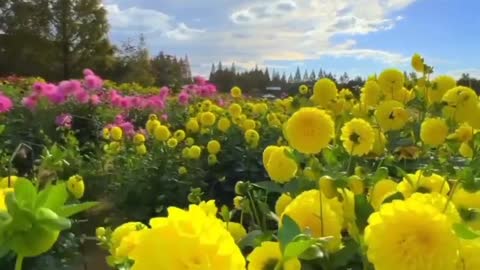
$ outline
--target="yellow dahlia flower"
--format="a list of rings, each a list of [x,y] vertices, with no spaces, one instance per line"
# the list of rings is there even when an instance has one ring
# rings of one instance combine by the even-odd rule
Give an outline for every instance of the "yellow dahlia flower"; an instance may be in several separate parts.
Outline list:
[[[216,140],[210,140],[207,145],[207,150],[209,153],[210,154],[217,154],[221,149],[221,144]]]
[[[480,269],[480,256],[477,255],[480,254],[480,239],[476,239],[470,240],[460,239],[460,249],[459,258],[456,270],[475,270]]]
[[[446,91],[442,98],[442,102],[446,104],[444,108],[444,113],[448,118],[452,118],[459,122],[464,122],[470,120],[473,111],[477,109],[478,99],[476,92],[472,89],[467,87],[461,86],[457,86]]]
[[[121,140],[123,136],[123,132],[121,128],[117,126],[115,126],[111,128],[110,131],[111,138],[116,141],[117,141]]]
[[[232,88],[230,92],[231,96],[235,98],[240,98],[242,95],[242,90],[238,87],[236,86]]]
[[[229,119],[225,117],[221,117],[217,123],[217,128],[221,131],[225,133],[226,132],[227,132],[231,125],[231,123]]]
[[[473,139],[473,136],[475,132],[473,128],[467,123],[464,123],[458,127],[453,134],[449,135],[448,138],[451,139],[455,139],[459,141],[460,142],[468,142]]]
[[[181,142],[185,139],[186,135],[185,131],[184,131],[181,129],[174,131],[173,137],[179,142]]]
[[[137,145],[142,144],[146,141],[144,140],[146,140],[144,135],[140,133],[136,133],[133,138],[133,143]]]
[[[377,81],[381,89],[384,94],[389,94],[393,96],[395,92],[399,91],[403,88],[405,79],[403,74],[400,70],[394,69],[385,69],[379,76]]]
[[[375,139],[374,131],[370,124],[366,121],[362,119],[358,118],[354,118],[348,122],[342,127],[341,131],[341,135],[340,139],[342,140],[345,150],[351,155],[362,156],[368,153],[372,150]]]
[[[241,270],[245,270],[245,260],[240,250],[231,235],[225,227],[222,221],[211,215],[207,215],[199,206],[191,204],[188,211],[173,207],[168,208],[168,217],[154,218],[150,220],[150,224],[151,228],[143,230],[139,235],[138,243],[129,256],[134,262],[132,270],[150,270],[154,269],[163,270],[180,269]]]
[[[199,159],[201,155],[201,151],[202,151],[200,147],[196,145],[194,145],[190,147],[188,151],[188,157],[192,159]]]
[[[416,200],[409,200],[404,201],[398,200],[382,205],[379,211],[371,215],[368,221],[369,225],[365,228],[365,242],[368,247],[367,254],[369,261],[373,263],[376,270],[389,270],[393,269],[412,270],[436,270],[440,269],[447,270],[455,270],[458,257],[458,239],[452,229],[452,224],[448,219],[446,215],[432,205]]]
[[[178,143],[177,139],[173,138],[169,138],[167,141],[167,146],[170,148],[175,148],[178,144]]]
[[[334,137],[335,130],[334,129],[334,123],[330,115],[329,115],[324,111],[316,108],[306,107],[300,109],[291,116],[287,122],[285,127],[286,137],[290,145],[295,149],[303,153],[310,154],[315,154],[320,152],[323,148],[327,147],[329,143]]]
[[[264,270],[271,269],[294,270],[301,270],[301,263],[297,258],[293,258],[283,262],[283,265],[277,266],[283,261],[282,256],[280,249],[279,243],[275,242],[265,241],[261,245],[257,247],[248,255],[247,259],[249,263],[248,266],[248,270]]]
[[[379,181],[371,188],[369,195],[370,197],[370,202],[374,209],[378,211],[384,200],[397,192],[397,184],[395,181],[388,179],[383,179]]]
[[[161,125],[154,130],[154,135],[155,139],[159,140],[160,141],[165,141],[169,139],[171,135],[170,131],[167,126]]]
[[[84,196],[83,195],[85,190],[85,185],[83,179],[83,177],[79,175],[74,175],[70,177],[69,178],[66,184],[67,184],[67,187],[68,191],[77,199],[79,199]]]
[[[440,75],[442,76],[439,76],[433,80],[433,85],[431,89],[428,89],[428,101],[431,103],[440,103],[445,93],[450,89],[454,88],[456,85],[456,81],[453,77],[445,75]]]
[[[338,90],[337,89],[335,82],[334,82],[330,79],[326,78],[322,78],[315,83],[313,89],[313,94],[311,98],[314,103],[321,106],[325,108],[334,100],[336,99]]]
[[[216,120],[216,116],[214,113],[210,112],[204,112],[201,114],[200,121],[201,125],[205,127],[209,127],[214,125]]]
[[[231,115],[234,116],[240,115],[242,112],[242,108],[239,104],[235,103],[232,103],[229,107],[228,109]]]
[[[195,118],[190,118],[187,122],[185,126],[186,131],[192,133],[196,133],[200,130],[200,126],[198,122]]]
[[[290,203],[293,199],[292,198],[289,194],[285,193],[282,193],[280,197],[277,200],[275,206],[275,211],[276,215],[280,217],[281,216],[285,209]]]
[[[394,100],[389,100],[380,104],[377,108],[375,112],[375,117],[379,125],[384,131],[397,130],[402,129],[408,121],[409,117],[409,113],[405,110],[404,106],[401,102]]]
[[[411,64],[415,71],[420,72],[424,72],[424,60],[422,56],[417,53],[416,53],[412,56],[411,63]]]
[[[288,182],[295,177],[298,169],[297,163],[284,152],[289,151],[287,147],[277,147],[269,149],[266,156],[264,151],[264,158],[266,159],[266,163],[263,164],[268,174],[272,181],[280,183],[284,183]]]
[[[474,192],[470,192],[466,190],[461,186],[454,190],[456,191],[453,194],[452,201],[455,205],[459,211],[468,213],[470,209],[480,209],[480,191]],[[472,228],[476,230],[480,230],[480,218],[475,214],[470,215],[466,215],[462,216],[464,220],[464,222]]]
[[[449,185],[445,178],[437,174],[433,173],[429,176],[424,175],[424,174],[421,170],[417,170],[414,174],[407,174],[403,179],[397,186],[398,191],[402,193],[405,198],[409,197],[415,192],[420,192],[424,193],[429,192],[434,192],[439,193],[445,195],[450,191]]]
[[[421,140],[426,144],[432,146],[438,146],[444,143],[449,131],[446,123],[444,119],[440,118],[426,118],[421,125],[420,136]]]
[[[147,153],[147,149],[145,145],[146,144],[141,144],[136,146],[135,147],[136,153],[140,155],[143,155]]]
[[[304,95],[308,93],[308,86],[303,84],[301,85],[300,85],[298,90],[300,94]]]
[[[318,190],[311,190],[303,192],[292,200],[293,201],[287,206],[282,215],[282,216],[287,215],[293,219],[299,226],[303,230],[308,229],[314,237],[323,237],[330,236],[334,238],[327,244],[327,248],[331,251],[336,251],[340,247],[341,241],[341,232],[343,224],[343,207],[337,199],[329,199]]]
[[[146,228],[146,226],[139,222],[128,222],[121,225],[115,229],[112,233],[110,241],[110,252],[115,259],[115,261],[120,262],[124,259],[129,256],[129,254],[133,249],[138,239],[138,235],[133,236],[130,239],[129,236],[136,232],[140,231]]]
[[[381,92],[380,87],[376,81],[370,80],[372,81],[367,81],[364,86],[361,90],[361,93],[360,97],[361,103],[368,107],[374,107],[379,103],[381,96]]]

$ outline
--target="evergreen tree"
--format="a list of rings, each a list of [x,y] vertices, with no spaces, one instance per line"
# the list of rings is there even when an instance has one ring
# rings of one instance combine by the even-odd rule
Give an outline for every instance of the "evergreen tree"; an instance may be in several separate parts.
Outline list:
[[[289,83],[293,83],[293,77],[291,73],[290,72],[287,82]]]
[[[308,71],[306,69],[303,76],[303,82],[304,82],[308,81],[309,77],[308,75]]]
[[[300,69],[297,65],[297,67],[294,78],[293,79],[294,82],[300,82],[301,80],[301,76]]]
[[[311,72],[309,77],[309,81],[315,81],[316,79],[316,75],[313,69],[312,72]]]

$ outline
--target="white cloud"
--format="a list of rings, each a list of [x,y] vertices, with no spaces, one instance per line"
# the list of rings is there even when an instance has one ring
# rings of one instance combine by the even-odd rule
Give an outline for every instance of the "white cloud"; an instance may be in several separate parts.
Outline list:
[[[104,6],[107,11],[109,21],[113,31],[119,32],[136,33],[142,33],[148,36],[148,34],[156,35],[160,34],[160,36],[175,40],[183,41],[191,39],[196,34],[204,32],[204,30],[197,29],[188,27],[184,22],[176,23],[174,18],[160,11],[140,8],[135,6],[122,9],[116,4],[108,4]]]
[[[192,39],[195,35],[201,33],[205,32],[205,30],[191,28],[184,24],[185,23],[181,23],[174,29],[166,32],[166,36],[169,38],[176,40],[183,41]]]
[[[322,58],[326,56],[371,59],[389,64],[405,63],[407,57],[394,52],[360,46],[355,39],[355,35],[366,35],[373,32],[390,30],[404,18],[397,13],[416,0],[267,0],[247,0],[225,1],[216,0],[204,2],[204,6],[212,12],[188,14],[187,10],[182,15],[189,19],[192,25],[187,25],[178,18],[166,14],[160,11],[136,7],[122,8],[115,4],[106,5],[113,31],[129,31],[136,28],[146,31],[147,43],[151,45],[154,52],[163,49],[169,49],[182,55],[187,53],[196,69],[193,71],[207,75],[211,63],[220,61],[227,62],[234,62],[240,67],[254,67],[257,63],[260,68],[270,61],[303,61]],[[183,5],[172,0],[164,0],[178,7]],[[338,42],[337,36],[348,37],[346,41]]]
[[[463,76],[461,75],[463,74],[469,74],[471,78],[475,78],[480,79],[480,69],[478,68],[467,68],[465,69],[460,69],[447,71],[446,74],[447,74],[458,79]]]
[[[357,59],[371,59],[388,64],[395,65],[399,65],[407,63],[411,59],[409,58],[397,53],[393,53],[385,51],[380,50],[368,49],[361,49],[354,48],[350,49],[335,49],[319,52],[318,53],[319,56],[323,56],[346,57],[351,57]]]
[[[298,7],[295,1],[289,0],[281,0],[269,2],[267,1],[256,4],[249,6],[244,9],[239,10],[233,13],[230,17],[233,22],[237,24],[257,24],[263,22],[269,22],[275,20],[292,12]]]
[[[110,24],[114,31],[120,31],[139,32],[147,33],[157,31],[163,31],[170,28],[172,18],[166,14],[152,9],[144,9],[136,7],[130,7],[122,10],[117,4],[107,4],[105,6]]]

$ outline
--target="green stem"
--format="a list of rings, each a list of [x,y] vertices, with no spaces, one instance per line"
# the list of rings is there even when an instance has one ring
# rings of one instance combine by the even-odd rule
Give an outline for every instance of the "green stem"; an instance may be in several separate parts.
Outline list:
[[[250,192],[249,190],[247,193],[247,194],[249,198],[250,202],[251,209],[254,215],[255,220],[258,226],[259,225],[261,228],[262,226],[260,219],[256,210],[255,201],[254,203],[253,197]],[[263,227],[262,229],[264,229]]]
[[[454,184],[449,195],[446,203],[444,208],[442,212],[445,213],[448,208],[448,206],[453,197],[454,193],[455,192],[459,182],[459,180],[457,179]]]
[[[22,266],[24,257],[21,255],[17,255],[17,257],[15,265],[15,270],[22,270]]]

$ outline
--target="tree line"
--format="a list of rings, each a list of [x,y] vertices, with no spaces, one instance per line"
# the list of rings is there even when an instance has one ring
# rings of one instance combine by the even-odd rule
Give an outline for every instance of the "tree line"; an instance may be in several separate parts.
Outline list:
[[[188,57],[181,58],[160,52],[152,57],[147,49],[143,35],[137,40],[128,40],[119,46],[112,45],[108,36],[109,28],[107,13],[100,0],[0,0],[0,76],[16,75],[23,76],[40,76],[50,81],[57,81],[81,76],[81,71],[85,68],[90,68],[103,77],[120,82],[137,82],[145,86],[160,85],[178,86],[191,81],[191,73]]]
[[[0,76],[16,75],[23,76],[40,76],[50,81],[57,81],[80,76],[83,69],[89,67],[103,77],[119,82],[136,82],[145,86],[170,86],[177,89],[181,86],[192,81],[192,76],[188,56],[179,57],[159,52],[154,55],[147,49],[145,38],[141,35],[136,39],[128,40],[120,45],[113,45],[108,37],[109,29],[107,13],[100,0],[0,0]],[[347,72],[338,77],[321,69],[317,71],[296,69],[295,73],[287,74],[269,68],[261,69],[257,67],[250,70],[238,70],[234,64],[228,67],[221,63],[212,66],[209,78],[211,82],[215,83],[220,91],[227,91],[236,84],[249,93],[263,93],[268,86],[278,87],[290,93],[296,91],[299,85],[303,83],[312,85],[317,79],[326,77],[336,81],[340,88],[358,89],[364,84],[364,78],[358,77],[350,78]],[[480,92],[480,81],[464,73],[457,84],[469,86]],[[416,73],[406,74],[411,80],[415,80]]]

